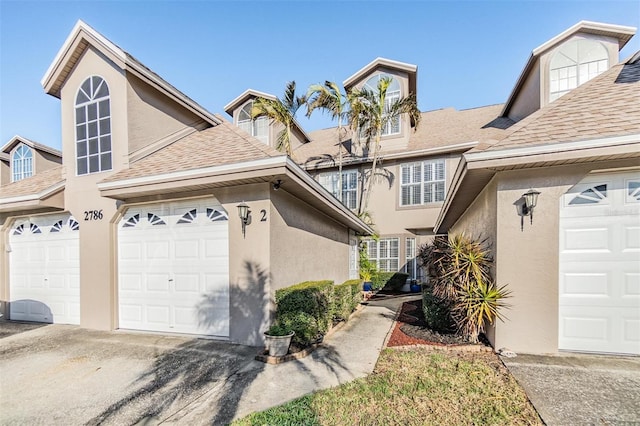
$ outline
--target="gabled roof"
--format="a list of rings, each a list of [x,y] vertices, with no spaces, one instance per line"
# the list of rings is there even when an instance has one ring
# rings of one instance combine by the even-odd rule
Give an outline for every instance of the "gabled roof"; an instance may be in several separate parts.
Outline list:
[[[34,149],[62,158],[62,152],[53,148],[47,146],[18,135],[16,135],[0,149],[4,153],[8,153],[18,144],[22,143]]]
[[[525,82],[527,77],[542,54],[554,48],[566,40],[578,33],[582,33],[598,35],[617,38],[620,51],[635,34],[637,29],[633,27],[616,25],[589,21],[581,21],[573,26],[534,49],[531,54],[512,91],[500,115],[505,116],[509,113],[510,108],[517,97]]]
[[[462,110],[458,111],[453,108],[448,108],[425,112],[421,113],[421,121],[416,131],[411,133],[407,148],[395,150],[384,150],[381,155],[385,158],[408,158],[421,155],[439,155],[446,152],[457,152],[470,149],[478,143],[483,141],[503,139],[508,133],[508,128],[514,123],[509,118],[498,118],[502,104]],[[336,137],[336,127],[311,132],[312,142],[299,147],[295,152],[297,159],[309,168],[331,167],[335,165],[339,155]],[[346,147],[351,143],[347,136],[347,140],[341,144],[344,164],[364,160],[352,156]]]
[[[509,135],[495,144],[482,144],[464,154],[456,171],[443,207],[434,227],[436,232],[446,232],[459,218],[497,172],[503,170],[553,166],[619,159],[640,159],[640,55],[636,54],[628,62],[617,65],[547,105],[514,125]]]
[[[9,155],[3,152],[0,152],[0,161],[10,162],[10,158]]]
[[[63,208],[57,203],[53,206],[45,204],[46,199],[64,190],[65,182],[63,175],[63,167],[59,166],[42,172],[30,177],[0,187],[0,212],[9,211],[24,210],[43,207],[52,207]]]
[[[224,108],[225,112],[231,116],[233,116],[234,110],[247,101],[251,99],[254,99],[259,97],[271,100],[277,100],[278,98],[274,95],[252,89],[247,89],[240,95],[228,103]],[[297,129],[306,141],[311,141],[310,137],[294,117],[294,123]]]
[[[397,71],[406,72],[409,76],[409,92],[415,94],[416,94],[417,84],[417,66],[412,64],[405,63],[384,58],[378,57],[349,77],[343,81],[344,90],[348,90],[356,84],[378,69],[383,68]]]
[[[81,57],[83,52],[91,46],[101,52],[120,68],[138,77],[159,91],[197,115],[212,125],[219,125],[219,119],[159,76],[147,67],[85,23],[80,19],[74,27],[48,69],[41,81],[42,86],[48,94],[59,98],[62,85]]]

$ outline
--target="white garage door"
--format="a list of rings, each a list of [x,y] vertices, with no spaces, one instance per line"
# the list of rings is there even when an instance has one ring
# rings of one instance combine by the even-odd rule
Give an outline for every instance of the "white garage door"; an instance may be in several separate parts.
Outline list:
[[[559,349],[611,353],[640,354],[640,172],[589,176],[563,196],[560,219],[559,338]]]
[[[79,276],[79,224],[68,214],[57,215],[36,216],[17,220],[9,231],[10,285],[10,306],[9,311],[10,319],[50,323],[79,324],[80,320]]]
[[[129,208],[118,226],[119,256],[119,327],[126,329],[183,333],[229,337],[229,270],[228,217],[226,212],[214,198],[146,205]]]

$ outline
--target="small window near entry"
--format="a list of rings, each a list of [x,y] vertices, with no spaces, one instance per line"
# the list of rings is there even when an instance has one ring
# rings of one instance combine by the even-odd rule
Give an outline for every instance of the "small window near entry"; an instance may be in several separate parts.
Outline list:
[[[369,260],[375,262],[379,270],[385,272],[397,272],[399,268],[399,238],[382,238],[377,241],[370,239],[364,241],[367,246],[367,252]]]

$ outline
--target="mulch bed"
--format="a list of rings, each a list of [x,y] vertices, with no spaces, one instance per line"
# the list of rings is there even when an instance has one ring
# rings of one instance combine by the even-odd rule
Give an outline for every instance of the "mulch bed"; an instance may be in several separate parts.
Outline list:
[[[471,344],[459,335],[439,333],[428,328],[425,322],[422,309],[422,300],[417,300],[403,303],[395,325],[391,335],[387,343],[388,347],[424,345],[434,346],[451,347],[471,346],[480,348],[485,347],[491,348],[487,340],[484,335],[480,335],[480,343],[476,344]]]

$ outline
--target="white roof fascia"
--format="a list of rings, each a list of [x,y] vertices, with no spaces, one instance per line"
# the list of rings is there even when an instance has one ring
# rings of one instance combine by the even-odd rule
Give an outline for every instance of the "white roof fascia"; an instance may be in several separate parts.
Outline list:
[[[342,213],[353,225],[356,225],[366,232],[372,235],[375,233],[371,227],[366,224],[350,210],[322,186],[319,182],[314,179],[296,163],[287,156],[287,169],[294,173],[298,177],[306,183],[310,188],[314,190],[314,193],[326,203]]]
[[[168,180],[187,179],[209,174],[230,173],[236,171],[248,169],[255,170],[263,168],[278,166],[283,166],[287,163],[285,160],[286,156],[271,157],[264,159],[250,161],[196,169],[168,173],[156,175],[132,178],[109,182],[97,183],[98,189],[103,190],[113,189],[119,187],[160,183]]]
[[[380,57],[378,57],[366,65],[349,77],[343,81],[343,86],[348,87],[352,85],[356,81],[369,71],[377,67],[382,66],[398,69],[409,72],[417,72],[417,67],[416,65],[393,60]]]
[[[591,21],[581,21],[568,29],[532,50],[532,53],[535,57],[565,39],[582,30],[592,30],[601,31],[631,35],[635,34],[637,29],[634,27],[610,24]]]
[[[214,125],[220,124],[220,120],[181,92],[172,86],[131,57],[131,60],[128,56],[127,53],[87,24],[79,19],[41,80],[41,86],[46,87],[55,74],[55,72],[62,64],[61,62],[73,43],[80,31],[84,31],[90,35],[99,44],[101,48],[106,50],[120,60],[124,66],[129,68],[145,80],[163,91],[195,113],[210,123]]]
[[[82,20],[78,20],[67,38],[60,49],[41,80],[41,85],[44,87],[53,76],[54,72],[60,65],[62,59],[70,48],[74,40],[82,29],[93,37],[114,55],[120,59],[124,64],[126,61],[126,56],[125,52],[113,43],[103,36]]]
[[[531,156],[531,155],[550,154],[587,149],[631,144],[640,142],[640,134],[629,135],[578,141],[554,143],[533,146],[508,148],[496,150],[467,153],[463,154],[465,160],[469,163],[482,161]]]
[[[55,184],[50,187],[45,189],[39,193],[13,197],[4,198],[0,198],[0,204],[4,204],[20,202],[40,200],[41,199],[46,198],[46,196],[50,195],[65,187],[66,181],[62,181]]]
[[[244,100],[244,98],[255,97],[262,97],[267,99],[276,100],[276,96],[263,92],[252,89],[247,89],[241,94],[235,98],[222,108],[230,115],[232,114],[227,111],[236,106],[236,105]]]
[[[62,157],[62,152],[53,148],[47,146],[33,141],[24,137],[16,135],[0,149],[0,151],[7,153],[9,152],[13,144],[17,141],[24,143],[30,147],[35,149],[49,153],[56,156]]]

